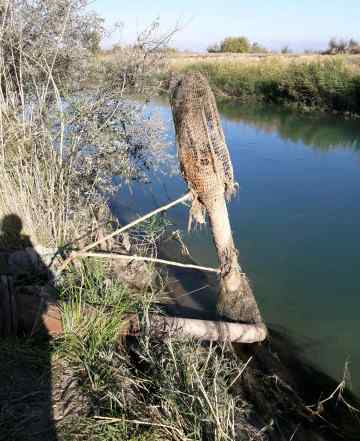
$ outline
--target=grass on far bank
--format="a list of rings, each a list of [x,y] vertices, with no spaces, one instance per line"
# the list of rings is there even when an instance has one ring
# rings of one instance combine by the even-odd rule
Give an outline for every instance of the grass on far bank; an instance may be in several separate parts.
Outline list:
[[[172,69],[182,72],[200,71],[207,76],[216,94],[221,97],[235,98],[243,102],[255,101],[294,107],[302,111],[317,110],[321,111],[345,113],[353,115],[360,115],[360,70],[358,66],[358,58],[353,62],[341,57],[305,57],[285,58],[274,56],[267,56],[256,60],[240,61],[230,57],[222,59],[203,59],[189,58],[186,62],[176,61],[171,64]]]

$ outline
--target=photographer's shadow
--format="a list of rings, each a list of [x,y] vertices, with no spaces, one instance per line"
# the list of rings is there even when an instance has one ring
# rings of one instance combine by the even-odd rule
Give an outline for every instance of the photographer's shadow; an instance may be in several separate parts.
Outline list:
[[[23,225],[20,217],[15,214],[11,214],[4,217],[1,222],[0,247],[0,433],[0,440],[42,440],[52,441],[57,439],[52,406],[51,353],[50,336],[41,318],[45,308],[45,304],[38,294],[53,284],[52,273],[36,251],[29,236],[22,233]]]

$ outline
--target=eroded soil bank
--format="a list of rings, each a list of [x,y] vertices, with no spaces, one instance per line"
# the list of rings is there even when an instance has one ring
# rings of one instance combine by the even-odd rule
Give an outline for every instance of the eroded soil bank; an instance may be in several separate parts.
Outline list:
[[[156,364],[152,364],[145,356],[143,343],[146,333],[138,339],[129,338],[112,348],[112,354],[127,360],[128,377],[123,377],[125,360],[113,365],[112,358],[105,362],[110,368],[110,382],[101,383],[105,393],[99,402],[99,384],[94,376],[89,386],[86,364],[75,363],[71,355],[60,357],[56,347],[59,343],[41,329],[37,333],[21,330],[20,335],[0,339],[1,372],[0,407],[0,440],[16,440],[119,439],[119,427],[124,424],[119,415],[107,410],[102,401],[106,395],[119,389],[126,392],[123,405],[140,406],[142,392],[128,385],[136,377],[146,376],[148,383],[143,417],[154,431],[139,422],[127,432],[122,432],[125,439],[141,440],[180,439],[177,430],[159,427],[156,412],[150,417],[148,411],[157,402],[157,412],[165,412],[164,402],[155,389],[156,378],[164,374]],[[234,432],[226,439],[247,440],[357,440],[360,428],[355,407],[360,407],[357,399],[327,376],[305,363],[290,338],[281,330],[270,329],[270,338],[266,343],[253,345],[235,345],[227,348],[216,373],[229,387],[229,397],[235,397],[238,404],[234,409]],[[151,308],[160,308],[168,313],[191,317],[204,317],[200,299],[205,296],[208,318],[216,319],[215,309],[208,306],[215,305],[217,286],[216,278],[194,270],[182,269],[167,269],[167,283],[164,289],[155,288],[159,280],[164,280],[163,270],[152,278],[153,289],[161,295]],[[18,289],[30,296],[56,298],[56,293],[40,268],[41,278],[37,277],[34,285],[35,271],[20,271],[16,284]],[[126,280],[125,284],[131,288],[132,296],[144,297],[144,285],[139,286],[139,280],[145,280],[148,269],[137,267],[135,272],[123,267],[117,267],[108,275],[107,284],[111,283],[111,277]],[[185,350],[183,362],[190,361],[195,352],[200,375],[214,347],[205,342],[194,342],[195,346],[181,340],[170,344]],[[192,259],[183,256],[180,245],[173,238],[163,239],[158,256],[189,263]],[[194,437],[184,428],[184,439],[222,439],[203,417],[200,434]],[[150,340],[150,352],[160,360],[169,350],[169,342],[161,340]],[[17,273],[16,262],[22,262],[18,251],[18,257],[2,255],[2,273]],[[229,379],[228,363],[237,359],[238,373]],[[28,260],[28,270],[47,259],[42,258],[37,262]],[[95,366],[101,365],[101,351],[95,354]],[[169,380],[169,387],[177,389],[179,380]],[[178,359],[173,367],[175,372],[181,373]],[[168,369],[172,362],[168,359],[162,369]],[[123,419],[129,418],[126,409],[122,408]],[[216,351],[224,351],[221,345],[214,345]],[[80,360],[82,351],[79,346],[77,350]],[[218,402],[219,413],[224,403]],[[105,421],[112,421],[104,430]],[[192,383],[189,377],[183,385]],[[11,267],[5,266],[10,261]]]

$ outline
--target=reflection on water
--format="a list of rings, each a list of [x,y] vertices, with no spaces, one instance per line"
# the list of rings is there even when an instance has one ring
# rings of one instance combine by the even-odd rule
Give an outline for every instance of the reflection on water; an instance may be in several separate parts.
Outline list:
[[[360,121],[357,119],[351,119],[347,120],[333,115],[315,114],[300,114],[272,106],[263,107],[257,106],[244,107],[232,102],[225,102],[218,105],[223,116],[230,121],[246,123],[250,126],[261,130],[266,133],[270,134],[274,133],[279,136],[285,141],[300,142],[307,146],[323,150],[328,150],[339,147],[343,148],[360,149]]]
[[[359,313],[360,307],[360,282],[358,276],[360,269],[360,160],[360,123],[333,117],[302,115],[274,109],[252,108],[228,104],[221,107],[223,126],[233,163],[235,178],[240,184],[240,194],[228,205],[236,244],[240,251],[241,262],[249,275],[265,318],[269,324],[286,328],[300,342],[309,360],[337,379],[341,379],[345,362],[349,358],[355,389],[360,391],[360,347],[357,340],[360,329]],[[176,198],[186,190],[180,176],[154,176],[150,186],[134,185],[131,193],[123,188],[113,205],[128,206],[129,214],[142,213]],[[207,229],[184,236],[191,254],[200,264],[212,266],[217,264],[216,257]],[[177,207],[169,213],[177,227],[186,230],[188,209]],[[164,103],[156,103],[169,126],[169,136],[175,139],[169,108]],[[175,156],[175,149],[173,145],[170,150]]]

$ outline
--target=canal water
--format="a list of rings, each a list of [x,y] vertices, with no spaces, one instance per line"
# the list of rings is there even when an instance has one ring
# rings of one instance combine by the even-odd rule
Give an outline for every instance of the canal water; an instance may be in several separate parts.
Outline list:
[[[223,127],[233,163],[235,177],[240,186],[238,194],[229,204],[229,211],[236,244],[240,252],[240,264],[248,274],[264,317],[269,326],[286,331],[297,344],[308,361],[336,379],[342,380],[345,363],[349,362],[353,391],[360,393],[360,245],[360,121],[331,116],[298,114],[274,108],[252,107],[235,104],[220,105]],[[113,206],[127,207],[129,216],[144,213],[184,194],[185,186],[180,176],[157,172],[151,178],[151,183],[122,189],[113,201]],[[192,256],[201,265],[217,266],[216,254],[207,229],[186,233],[188,210],[184,207],[176,207],[167,214],[176,228],[181,229]],[[169,139],[174,140],[174,131],[170,110],[166,103],[156,102],[149,106],[162,114],[167,127]],[[176,151],[173,142],[169,150],[175,157]]]

